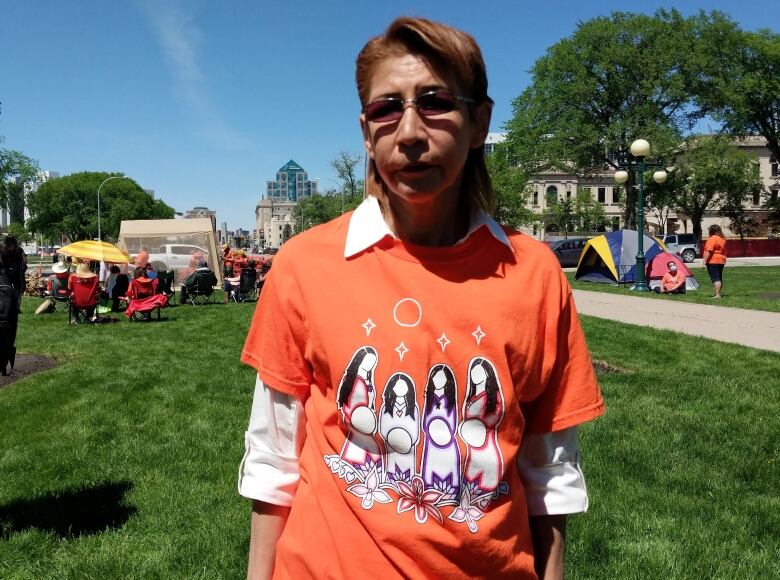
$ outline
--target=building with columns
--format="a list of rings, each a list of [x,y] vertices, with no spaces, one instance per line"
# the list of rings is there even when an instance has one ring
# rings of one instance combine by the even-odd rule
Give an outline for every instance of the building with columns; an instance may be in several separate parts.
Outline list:
[[[528,192],[527,207],[536,213],[541,213],[554,203],[576,196],[578,189],[583,189],[590,192],[596,202],[602,205],[609,226],[613,229],[618,229],[623,226],[623,208],[621,200],[624,190],[613,181],[615,171],[611,168],[606,168],[604,172],[594,176],[584,177],[569,173],[551,170],[534,175],[527,184]],[[739,148],[755,156],[759,166],[760,175],[764,185],[763,192],[746,201],[745,206],[748,211],[760,212],[763,205],[769,198],[777,199],[780,191],[780,168],[766,146],[766,140],[762,137],[753,136],[735,143]],[[648,230],[655,235],[662,235],[666,233],[692,233],[692,223],[687,217],[671,211],[666,217],[665,224],[660,223],[659,217],[652,212],[645,212],[645,220]],[[717,208],[705,214],[701,229],[706,232],[709,225],[716,223],[720,225],[726,235],[733,235],[728,226],[728,219],[721,217]],[[543,239],[545,233],[555,235],[560,229],[559,224],[548,224],[546,233],[540,225],[529,226],[526,232]],[[485,147],[486,153],[492,153],[496,145],[506,140],[506,133],[489,133]]]

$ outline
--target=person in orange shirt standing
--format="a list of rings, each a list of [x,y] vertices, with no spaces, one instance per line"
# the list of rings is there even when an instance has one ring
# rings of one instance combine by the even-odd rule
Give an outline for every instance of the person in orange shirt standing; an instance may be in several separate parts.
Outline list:
[[[588,499],[579,459],[576,427],[603,414],[605,409],[569,285],[553,253],[541,243],[492,219],[496,201],[485,162],[484,146],[492,112],[484,61],[474,38],[459,30],[421,18],[399,18],[381,35],[370,40],[358,55],[356,77],[361,109],[359,119],[368,160],[365,200],[353,211],[294,236],[279,250],[257,306],[241,358],[258,372],[239,476],[239,493],[253,501],[247,577],[284,579],[441,578],[462,579],[563,577],[566,515],[587,511]]]
[[[723,270],[726,263],[726,240],[719,225],[714,224],[709,227],[709,237],[705,245],[703,255],[703,261],[707,268],[708,274],[714,286],[714,299],[721,299],[722,282]]]

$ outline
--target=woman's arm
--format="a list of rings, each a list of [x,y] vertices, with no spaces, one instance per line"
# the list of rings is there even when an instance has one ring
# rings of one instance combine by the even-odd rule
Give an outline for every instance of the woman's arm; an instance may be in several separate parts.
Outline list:
[[[249,557],[247,575],[247,580],[266,580],[271,578],[273,573],[276,548],[277,541],[281,535],[289,513],[290,507],[280,506],[255,500],[252,509]]]
[[[562,580],[564,576],[564,559],[566,515],[533,516],[530,519],[530,524],[534,548],[535,569],[540,580]]]

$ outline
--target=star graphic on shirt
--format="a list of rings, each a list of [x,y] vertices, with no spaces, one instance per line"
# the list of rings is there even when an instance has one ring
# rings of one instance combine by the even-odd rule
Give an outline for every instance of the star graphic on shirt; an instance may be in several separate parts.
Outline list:
[[[475,338],[478,346],[480,345],[481,341],[486,335],[479,325],[478,325],[476,329],[473,333],[471,333]]]
[[[368,318],[368,319],[365,323],[361,325],[365,330],[366,331],[366,335],[369,336],[372,329],[373,330],[376,326],[376,324],[370,319],[372,318]]]
[[[441,337],[440,337],[435,341],[440,344],[442,351],[443,352],[444,352],[446,348],[451,342],[448,338],[447,338],[445,333],[442,333]]]
[[[403,342],[401,342],[394,350],[399,354],[400,360],[403,360],[404,356],[409,350]]]

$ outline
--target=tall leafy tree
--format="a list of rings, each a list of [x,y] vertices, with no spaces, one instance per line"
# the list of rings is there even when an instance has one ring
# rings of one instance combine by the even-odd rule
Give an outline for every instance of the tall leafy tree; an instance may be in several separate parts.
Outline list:
[[[698,120],[698,109],[691,107],[690,83],[685,74],[692,68],[686,62],[691,56],[692,47],[689,22],[676,11],[660,11],[654,16],[618,13],[580,23],[573,35],[556,43],[532,66],[532,84],[513,102],[514,116],[507,126],[512,156],[518,160],[524,172],[531,175],[547,168],[556,168],[585,176],[603,172],[607,167],[617,168],[615,154],[626,149],[634,139],[641,137],[651,142],[656,153],[669,154]],[[636,200],[633,183],[628,182],[626,205],[626,223],[635,228]]]
[[[594,199],[591,191],[579,187],[574,202],[574,219],[576,228],[585,233],[592,233],[606,226],[606,216],[603,205],[599,203]]]
[[[24,184],[33,182],[40,170],[37,162],[29,157],[18,151],[0,147],[0,208],[8,210],[14,210],[17,215],[21,206],[23,214],[24,200],[23,196]],[[20,221],[17,216],[15,221]]]
[[[780,34],[769,30],[750,32],[741,30],[737,24],[726,15],[717,12],[709,14],[702,13],[693,19],[693,30],[696,40],[696,58],[688,63],[694,65],[691,76],[694,81],[693,89],[698,106],[722,124],[723,131],[735,137],[759,135],[766,139],[768,148],[776,159],[780,159]]]
[[[58,239],[62,234],[72,241],[97,237],[97,189],[106,178],[116,174],[92,172],[82,172],[50,180],[40,186],[36,192],[31,193],[28,199],[30,218],[27,225],[30,231],[43,234],[52,239]],[[173,217],[175,211],[160,200],[156,200],[131,179],[116,179],[105,184],[100,193],[102,238],[110,240],[118,238],[121,220],[146,219],[167,219]]]
[[[510,165],[508,158],[508,148],[502,144],[496,147],[495,151],[486,157],[486,162],[492,185],[496,195],[496,206],[493,216],[497,222],[517,229],[532,222],[534,218],[533,213],[528,209],[526,204],[528,195],[526,191],[527,178],[519,169]]]
[[[741,151],[723,137],[705,136],[689,140],[676,162],[677,169],[670,176],[670,186],[674,192],[674,209],[691,220],[693,232],[699,241],[702,237],[702,222],[706,213],[716,211],[723,206],[741,205],[747,197],[761,191],[762,185],[758,167],[754,157]]]

